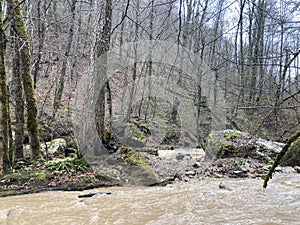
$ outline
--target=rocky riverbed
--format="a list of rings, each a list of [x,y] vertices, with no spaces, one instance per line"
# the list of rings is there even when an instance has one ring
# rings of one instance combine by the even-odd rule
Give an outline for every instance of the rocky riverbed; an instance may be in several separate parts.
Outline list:
[[[60,139],[59,143],[64,143],[60,146],[57,141],[53,141],[55,150],[48,146],[48,151],[52,153],[44,160],[32,163],[29,159],[25,159],[19,160],[9,174],[0,175],[0,197],[4,196],[37,192],[49,190],[81,190],[99,187],[140,185],[151,186],[161,186],[176,182],[188,182],[194,180],[204,179],[205,177],[222,178],[263,178],[269,170],[277,154],[281,149],[284,144],[275,143],[260,139],[256,139],[244,133],[228,130],[222,132],[224,133],[219,132],[210,136],[209,144],[213,149],[206,149],[206,153],[203,149],[193,148],[183,148],[171,146],[170,148],[148,148],[134,149],[124,146],[119,148],[119,150],[111,154],[89,157],[79,158],[72,150],[70,155],[66,155],[67,145]],[[300,172],[299,162],[297,160],[299,155],[298,140],[292,146],[287,157],[280,166],[276,168],[276,172],[287,173],[295,173]]]

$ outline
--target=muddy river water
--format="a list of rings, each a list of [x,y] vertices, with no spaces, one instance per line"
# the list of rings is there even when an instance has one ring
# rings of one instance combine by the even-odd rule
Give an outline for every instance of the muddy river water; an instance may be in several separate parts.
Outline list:
[[[118,187],[114,188],[90,190],[82,192],[48,192],[19,196],[0,198],[0,225],[14,225],[28,224],[33,225],[56,224],[60,225],[95,224],[122,224],[126,225],[141,224],[224,224],[230,225],[235,224],[300,224],[300,174],[275,174],[274,178],[270,181],[267,189],[262,188],[263,181],[259,179],[220,179],[206,178],[202,180],[187,183],[181,182],[163,187]],[[96,195],[90,198],[78,198],[79,195],[98,191],[111,192],[111,195]]]

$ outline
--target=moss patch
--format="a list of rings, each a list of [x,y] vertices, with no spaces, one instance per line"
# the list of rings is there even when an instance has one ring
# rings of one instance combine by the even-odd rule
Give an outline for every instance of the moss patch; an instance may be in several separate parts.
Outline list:
[[[132,166],[149,166],[149,165],[144,157],[139,153],[135,150],[129,147],[125,146],[121,146],[121,147],[117,152],[117,153],[120,157],[122,159],[129,165]]]
[[[239,134],[235,132],[231,132],[233,133],[225,133],[224,136],[226,140],[231,140],[236,138],[239,137]]]
[[[300,166],[300,138],[299,138],[294,142],[293,142],[289,148],[289,149],[285,155],[281,160],[281,164],[285,166]]]
[[[140,153],[135,150],[131,148],[126,146],[122,146],[117,152],[118,158],[125,162],[124,168],[125,172],[129,175],[130,183],[130,184],[135,185],[146,185],[148,186],[155,183],[158,183],[159,181],[158,175],[157,175],[149,164],[146,160]]]

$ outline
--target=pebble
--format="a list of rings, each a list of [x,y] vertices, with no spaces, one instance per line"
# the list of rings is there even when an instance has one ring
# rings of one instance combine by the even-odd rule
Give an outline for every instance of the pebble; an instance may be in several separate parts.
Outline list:
[[[188,170],[190,171],[186,171],[185,174],[187,176],[195,176],[196,172],[197,171],[192,170]]]
[[[221,189],[223,189],[231,191],[233,190],[229,187],[228,186],[226,183],[222,182],[220,182],[219,187]]]
[[[222,189],[226,189],[227,187],[227,186],[224,182],[220,182],[219,184],[219,188]]]

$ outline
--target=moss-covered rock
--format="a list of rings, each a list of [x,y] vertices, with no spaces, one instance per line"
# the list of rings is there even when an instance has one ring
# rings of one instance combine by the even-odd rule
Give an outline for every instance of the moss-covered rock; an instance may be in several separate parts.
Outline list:
[[[40,150],[43,156],[46,158],[46,156],[48,157],[59,156],[63,157],[65,156],[65,152],[67,145],[67,143],[65,139],[61,138],[56,138],[51,141],[43,143],[41,143],[40,148]],[[31,146],[29,145],[25,145],[24,148],[24,156],[26,157],[30,157],[31,155]],[[76,149],[75,150],[76,152]]]
[[[140,153],[135,150],[131,148],[126,146],[122,146],[117,152],[118,158],[124,161],[125,163],[124,167],[124,171],[128,174],[130,184],[135,185],[149,185],[160,182],[158,176],[146,160]]]
[[[295,142],[294,141],[285,155],[281,160],[281,164],[285,166],[300,166],[300,138],[298,138]]]
[[[138,127],[131,123],[130,122],[124,132],[124,136],[123,140],[127,145],[135,147],[144,147],[147,140],[147,138],[146,136]]]
[[[273,142],[262,139],[258,139],[252,136],[247,133],[235,130],[225,130],[221,131],[215,131],[210,134],[208,138],[208,144],[206,152],[206,159],[220,158],[233,157],[239,157],[246,158],[248,157],[262,160],[268,162],[274,160],[277,154],[281,151],[281,147],[273,143]]]
[[[123,160],[129,165],[132,166],[149,166],[149,165],[146,160],[142,155],[132,148],[125,146],[121,146],[117,153],[121,158]]]
[[[125,170],[128,173],[131,185],[142,185],[149,186],[160,182],[158,176],[150,166],[127,166]]]

